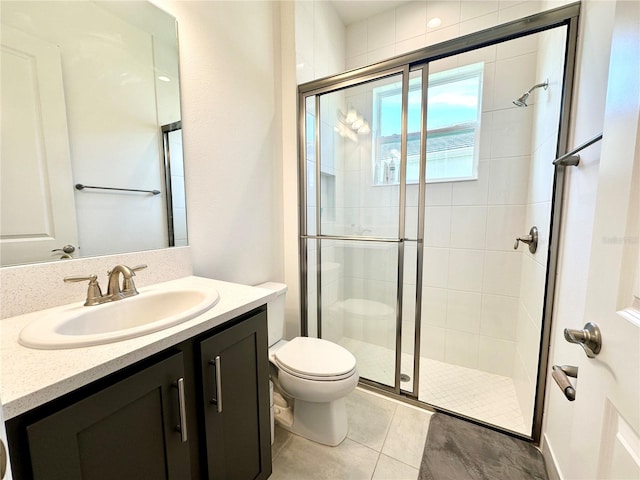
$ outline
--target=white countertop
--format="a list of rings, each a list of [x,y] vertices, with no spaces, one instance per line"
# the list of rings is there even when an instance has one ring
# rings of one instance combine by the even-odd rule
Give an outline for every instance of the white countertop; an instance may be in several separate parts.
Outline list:
[[[5,421],[123,368],[221,324],[264,304],[275,296],[275,292],[259,288],[198,277],[191,276],[139,289],[140,294],[159,285],[181,287],[199,286],[210,287],[218,291],[220,299],[216,305],[201,315],[175,326],[135,338],[97,346],[55,350],[40,350],[24,347],[18,343],[19,333],[25,325],[45,314],[70,307],[66,305],[5,319],[0,322],[0,397]],[[84,300],[77,304],[83,305]]]

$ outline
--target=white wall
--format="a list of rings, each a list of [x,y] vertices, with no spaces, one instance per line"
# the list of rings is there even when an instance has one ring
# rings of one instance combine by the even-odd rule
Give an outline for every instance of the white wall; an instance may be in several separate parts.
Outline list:
[[[279,36],[279,6],[273,2],[251,1],[247,2],[156,0],[155,4],[177,18],[179,31],[183,137],[189,237],[195,274],[247,284],[255,284],[266,281],[283,281],[283,265],[282,160],[278,156],[281,134],[278,78],[280,69]]]

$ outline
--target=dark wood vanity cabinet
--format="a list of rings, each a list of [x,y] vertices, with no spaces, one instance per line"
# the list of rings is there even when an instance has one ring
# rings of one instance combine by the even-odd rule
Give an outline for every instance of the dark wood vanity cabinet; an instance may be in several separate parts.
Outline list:
[[[255,310],[52,402],[6,422],[14,480],[79,480],[126,479],[147,480],[230,479],[266,479],[271,473],[266,307]]]
[[[204,416],[206,463],[209,479],[266,479],[271,473],[269,391],[268,379],[268,344],[266,328],[258,328],[267,321],[258,324],[253,319],[243,322],[200,342],[200,356],[203,412]]]

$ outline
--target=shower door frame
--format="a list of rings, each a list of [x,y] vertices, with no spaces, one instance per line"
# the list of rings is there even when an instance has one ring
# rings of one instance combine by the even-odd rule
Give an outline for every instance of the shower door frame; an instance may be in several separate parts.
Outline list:
[[[301,319],[301,334],[308,336],[308,263],[307,241],[316,241],[317,291],[317,336],[322,338],[321,240],[343,240],[389,242],[398,243],[398,259],[395,369],[394,388],[371,380],[359,380],[363,385],[437,411],[438,407],[419,401],[417,391],[419,379],[421,305],[421,289],[416,288],[415,334],[413,355],[414,367],[413,392],[409,393],[400,389],[402,309],[404,244],[404,237],[406,173],[406,133],[408,85],[410,72],[418,67],[423,69],[423,96],[419,198],[419,210],[423,212],[425,195],[423,154],[426,131],[426,98],[428,67],[431,62],[477,49],[560,27],[566,27],[564,76],[560,104],[556,158],[567,152],[580,10],[580,1],[421,49],[374,64],[306,83],[298,86],[298,170]],[[307,233],[307,212],[306,103],[307,97],[315,97],[315,140],[316,180],[320,180],[320,128],[321,122],[320,95],[371,81],[402,72],[402,131],[398,238],[353,237],[321,234],[320,198],[321,188],[316,184],[316,235]],[[539,444],[541,439],[543,407],[546,386],[553,306],[566,166],[555,165],[551,203],[550,231],[536,390],[534,404],[532,435],[527,435],[511,431],[450,411],[446,412],[492,429]],[[422,272],[424,218],[423,214],[418,217],[417,260],[417,288],[421,284]]]

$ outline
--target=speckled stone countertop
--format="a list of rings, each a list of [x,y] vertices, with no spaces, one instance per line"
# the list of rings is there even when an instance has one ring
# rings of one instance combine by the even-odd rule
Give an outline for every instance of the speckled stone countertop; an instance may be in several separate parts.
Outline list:
[[[0,372],[0,395],[5,421],[83,386],[223,323],[266,303],[274,297],[275,293],[265,289],[191,276],[139,289],[141,296],[148,289],[161,285],[168,287],[186,288],[196,286],[216,289],[220,297],[218,303],[208,311],[192,319],[167,329],[130,339],[97,346],[55,350],[40,350],[24,347],[18,343],[19,332],[26,324],[47,314],[69,306],[62,306],[5,319],[0,322],[1,355]]]

